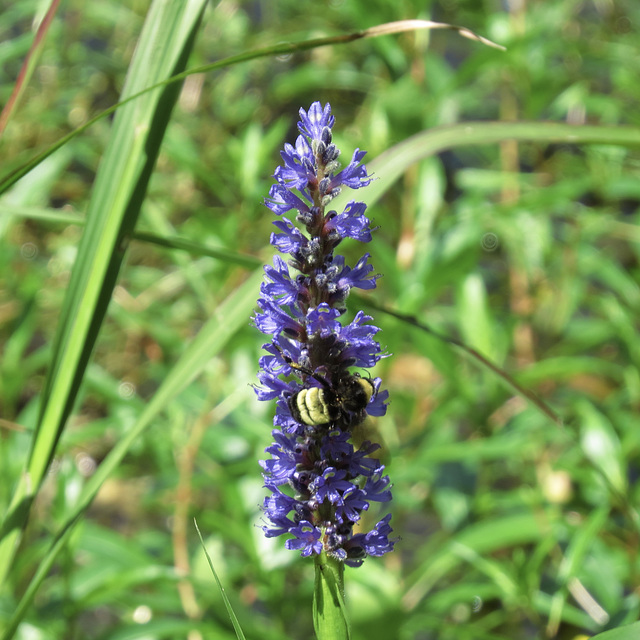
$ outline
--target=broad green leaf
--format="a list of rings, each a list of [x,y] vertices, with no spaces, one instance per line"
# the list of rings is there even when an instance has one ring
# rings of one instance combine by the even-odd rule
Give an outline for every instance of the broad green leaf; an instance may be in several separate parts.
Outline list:
[[[492,328],[495,324],[492,319],[488,303],[486,288],[480,276],[476,274],[469,274],[464,280],[460,288],[458,305],[459,324],[463,332],[465,343],[474,348],[487,357],[495,361],[498,357],[498,350]]]
[[[582,448],[586,456],[601,473],[615,491],[623,496],[627,490],[626,473],[623,467],[623,456],[619,438],[608,418],[597,410],[585,400],[579,407],[581,419],[580,438]]]

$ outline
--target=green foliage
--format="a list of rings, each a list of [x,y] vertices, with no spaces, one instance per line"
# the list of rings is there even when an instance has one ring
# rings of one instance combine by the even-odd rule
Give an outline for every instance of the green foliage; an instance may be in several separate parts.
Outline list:
[[[639,431],[640,378],[639,317],[640,92],[636,2],[581,2],[482,3],[449,1],[220,3],[196,19],[201,2],[70,2],[62,4],[28,62],[29,73],[3,133],[0,184],[15,171],[27,172],[0,196],[0,507],[4,517],[0,547],[0,633],[18,638],[236,638],[226,607],[231,606],[247,638],[306,639],[313,635],[314,567],[260,531],[261,476],[257,461],[271,440],[272,408],[256,401],[252,388],[262,341],[250,323],[263,261],[270,259],[271,216],[262,205],[284,140],[293,142],[297,109],[316,100],[333,104],[338,144],[347,155],[356,147],[367,149],[376,181],[360,193],[379,228],[369,249],[381,279],[374,293],[348,300],[374,314],[390,356],[376,370],[392,393],[389,412],[377,425],[391,455],[388,471],[394,484],[393,529],[401,538],[396,552],[343,575],[352,638],[467,640],[636,638],[640,610]],[[0,104],[8,102],[46,6],[25,0],[2,10]],[[463,25],[508,47],[505,53],[447,31],[416,31],[313,49],[310,41],[355,32],[384,22],[417,18]],[[208,69],[134,99],[110,117],[91,120],[123,98],[184,69]],[[195,516],[228,601],[215,586],[192,521]],[[50,147],[84,125],[52,154]]]

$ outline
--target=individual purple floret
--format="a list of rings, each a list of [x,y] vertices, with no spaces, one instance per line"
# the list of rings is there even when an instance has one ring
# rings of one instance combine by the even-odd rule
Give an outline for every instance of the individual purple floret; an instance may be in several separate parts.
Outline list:
[[[341,323],[350,289],[375,289],[377,275],[373,275],[368,252],[351,268],[335,250],[345,237],[369,243],[372,232],[364,203],[351,201],[340,214],[327,206],[345,186],[355,189],[369,185],[371,180],[361,162],[366,153],[357,149],[346,167],[341,170],[337,159],[341,153],[332,142],[333,117],[330,106],[314,102],[306,113],[302,108],[295,147],[287,143],[281,153],[284,164],[276,169],[266,206],[278,216],[270,243],[289,258],[274,257],[273,266],[265,266],[265,275],[254,323],[261,332],[271,337],[260,360],[259,386],[256,390],[259,400],[277,400],[272,445],[265,450],[272,458],[261,462],[266,488],[271,492],[261,507],[269,523],[262,527],[267,538],[289,533],[286,548],[300,550],[302,556],[317,555],[323,552],[352,566],[359,566],[367,555],[379,556],[393,549],[395,540],[390,538],[389,513],[370,532],[353,534],[353,528],[372,502],[391,501],[389,478],[383,475],[384,467],[372,455],[380,446],[366,440],[357,450],[350,439],[352,429],[371,416],[385,415],[388,392],[380,389],[381,380],[350,371],[352,367],[371,368],[383,357],[371,317],[359,310],[351,322]],[[283,214],[293,211],[304,232]]]

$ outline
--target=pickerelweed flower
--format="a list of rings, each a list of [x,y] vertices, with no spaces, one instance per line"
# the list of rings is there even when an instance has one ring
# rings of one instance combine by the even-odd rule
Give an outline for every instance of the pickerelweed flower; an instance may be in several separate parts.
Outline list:
[[[267,537],[291,534],[284,546],[301,551],[302,556],[325,553],[352,566],[359,566],[367,555],[380,556],[394,548],[388,514],[367,533],[353,533],[353,528],[372,502],[390,502],[389,476],[383,476],[384,466],[372,455],[380,446],[366,441],[356,449],[350,438],[352,429],[370,416],[385,415],[388,392],[380,390],[381,380],[351,372],[350,367],[370,368],[383,356],[371,318],[359,310],[350,323],[340,323],[351,288],[372,289],[377,285],[367,253],[351,268],[335,250],[346,237],[369,243],[372,232],[364,203],[351,201],[340,214],[327,206],[345,185],[353,189],[367,186],[371,180],[361,162],[366,152],[356,149],[347,167],[339,171],[339,151],[332,142],[333,117],[330,106],[314,102],[307,112],[300,108],[299,135],[294,146],[286,143],[281,154],[284,164],[276,169],[266,206],[278,216],[270,243],[289,258],[288,262],[275,255],[272,267],[267,265],[254,323],[272,341],[262,346],[269,353],[260,358],[258,399],[277,400],[273,436],[275,442],[265,450],[272,458],[261,462],[266,487],[271,493],[265,498],[262,509],[269,523],[262,527]],[[293,210],[306,235],[283,214]]]

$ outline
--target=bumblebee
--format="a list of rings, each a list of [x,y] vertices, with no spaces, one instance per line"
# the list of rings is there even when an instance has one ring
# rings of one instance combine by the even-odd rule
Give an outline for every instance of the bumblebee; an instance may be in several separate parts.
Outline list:
[[[366,417],[366,407],[375,393],[374,383],[368,378],[364,378],[356,374],[345,372],[333,386],[327,380],[315,374],[312,376],[324,386],[306,388],[301,390],[289,398],[288,403],[293,418],[300,423],[313,426],[322,425],[338,421],[342,426],[347,427],[361,423]]]

